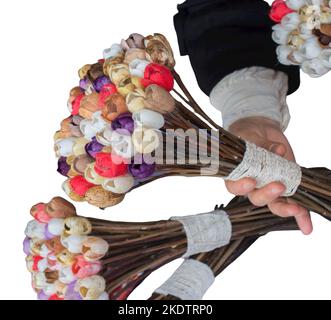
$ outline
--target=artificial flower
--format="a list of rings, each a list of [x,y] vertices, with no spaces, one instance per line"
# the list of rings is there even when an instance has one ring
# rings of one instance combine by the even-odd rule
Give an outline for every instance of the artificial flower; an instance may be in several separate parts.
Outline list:
[[[108,243],[103,239],[99,237],[88,237],[83,240],[82,245],[82,251],[84,258],[88,261],[96,261],[101,259],[107,254],[109,247]]]
[[[123,40],[121,41],[121,45],[124,50],[126,50],[126,51],[131,49],[134,48],[144,49],[144,36],[141,36],[143,35],[137,33],[133,33],[127,38],[129,39]]]
[[[113,120],[111,124],[112,130],[116,131],[119,133],[123,134],[127,134],[129,135],[133,133],[134,129],[134,121],[130,112],[126,112],[119,115]]]
[[[144,79],[142,79],[142,84],[146,87],[147,87],[152,84],[155,84],[162,87],[168,91],[172,91],[174,84],[174,79],[170,71],[167,67],[154,63],[150,63],[146,68],[144,74]]]
[[[279,23],[285,15],[289,14],[290,13],[294,11],[288,7],[285,1],[286,0],[275,0],[272,5],[271,8],[269,15],[270,18],[275,22]]]
[[[147,108],[154,111],[164,114],[171,112],[173,112],[175,108],[175,100],[168,91],[161,87],[157,85],[150,85],[145,89],[146,98],[144,103],[146,107]]]
[[[94,167],[95,170],[97,174],[103,177],[110,178],[118,177],[127,173],[128,166],[124,159],[114,154],[110,154],[102,152],[96,154],[96,161]]]
[[[103,181],[102,185],[105,190],[113,192],[113,193],[124,194],[128,192],[134,186],[135,182],[134,178],[131,175],[127,174],[129,175],[121,176],[116,178],[106,179]]]
[[[96,206],[100,208],[105,208],[119,204],[124,199],[125,195],[112,193],[112,192],[104,190],[102,186],[98,186],[92,188],[88,190],[85,196],[86,201],[90,204]]]
[[[133,113],[132,117],[134,121],[134,123],[138,126],[149,128],[160,129],[164,126],[165,122],[163,115],[155,111],[150,110],[146,109],[144,109],[137,112]]]
[[[103,118],[109,121],[112,121],[117,118],[120,114],[127,112],[128,110],[125,100],[125,98],[120,94],[113,94],[107,98],[105,102],[105,106],[102,111],[102,114]]]
[[[79,195],[79,196],[84,197],[85,193],[91,188],[95,186],[95,185],[89,182],[82,176],[77,176],[75,177],[70,179],[69,182],[71,188],[73,192]]]

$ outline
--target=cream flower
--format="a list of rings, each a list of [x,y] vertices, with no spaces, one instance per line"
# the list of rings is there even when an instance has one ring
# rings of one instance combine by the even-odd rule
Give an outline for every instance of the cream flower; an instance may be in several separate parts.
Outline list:
[[[136,125],[139,126],[149,128],[160,129],[164,126],[165,122],[163,115],[157,112],[151,110],[145,109],[144,109],[137,112],[133,113],[132,117],[135,122]]]
[[[314,60],[309,60],[305,61],[302,65],[302,71],[308,74],[312,77],[319,77],[325,74],[329,71],[329,68],[325,67],[321,61],[322,60],[316,59],[312,59]]]
[[[121,176],[116,178],[110,179],[105,179],[102,185],[105,190],[110,191],[116,193],[122,194],[126,193],[133,187],[135,182],[134,178],[130,175],[124,175],[126,176]]]
[[[121,55],[124,51],[121,45],[119,44],[114,44],[109,48],[104,50],[103,52],[103,56],[105,60],[114,58]]]

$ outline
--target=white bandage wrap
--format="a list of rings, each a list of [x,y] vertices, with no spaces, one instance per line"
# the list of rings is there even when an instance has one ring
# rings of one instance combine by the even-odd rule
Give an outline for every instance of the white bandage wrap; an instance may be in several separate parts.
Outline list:
[[[242,161],[237,168],[232,171],[230,175],[224,178],[226,180],[236,181],[246,177],[254,178],[257,182],[257,188],[260,188],[274,181],[282,182],[286,188],[286,189],[282,196],[291,196],[295,193],[301,182],[302,176],[302,172],[300,166],[277,155],[246,141],[246,150]]]
[[[190,259],[186,259],[181,265],[168,280],[155,291],[155,293],[165,295],[171,295],[178,298],[182,300],[201,300],[204,295],[213,283],[215,279],[215,277],[211,269],[205,264],[196,260]]]
[[[176,220],[182,223],[187,237],[187,250],[183,257],[186,258],[198,253],[211,251],[215,249],[226,245],[230,242],[232,234],[232,224],[226,212],[220,210],[216,210],[212,212],[197,215],[169,218],[172,220]]]
[[[240,119],[250,117],[266,117],[279,123],[283,132],[287,128],[290,118],[289,110],[286,101],[288,86],[288,77],[285,73],[262,67],[248,67],[232,73],[221,80],[212,90],[210,96],[211,103],[214,107],[222,112],[223,126],[227,131],[234,122]]]

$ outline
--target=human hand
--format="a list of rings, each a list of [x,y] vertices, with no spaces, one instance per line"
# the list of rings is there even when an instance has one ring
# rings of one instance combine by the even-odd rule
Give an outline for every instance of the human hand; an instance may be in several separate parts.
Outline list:
[[[259,189],[256,189],[256,181],[251,178],[244,178],[237,181],[226,181],[226,186],[228,191],[236,195],[247,196],[252,203],[257,206],[263,206],[267,205],[272,213],[282,217],[287,217],[294,216],[299,227],[303,233],[307,235],[311,233],[313,229],[312,223],[309,212],[304,208],[295,203],[294,201],[288,198],[280,197],[285,190],[285,186],[279,182],[273,182]],[[262,117],[250,117],[241,119],[232,124],[229,129],[231,133],[240,137],[283,157],[289,161],[296,161],[291,147],[287,139],[281,130],[279,124],[275,121]]]

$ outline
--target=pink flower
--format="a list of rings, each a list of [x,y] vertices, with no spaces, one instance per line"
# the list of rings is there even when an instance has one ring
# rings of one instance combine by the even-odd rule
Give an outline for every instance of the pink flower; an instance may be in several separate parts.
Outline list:
[[[286,4],[285,0],[275,0],[272,5],[271,8],[269,15],[270,19],[277,23],[281,22],[282,18],[288,14],[294,12],[296,12],[295,11],[289,8]]]
[[[86,278],[99,273],[101,269],[101,262],[97,261],[95,262],[90,262],[86,261],[83,255],[81,255],[77,257],[75,262],[72,266],[72,271],[74,275],[81,279]]]

